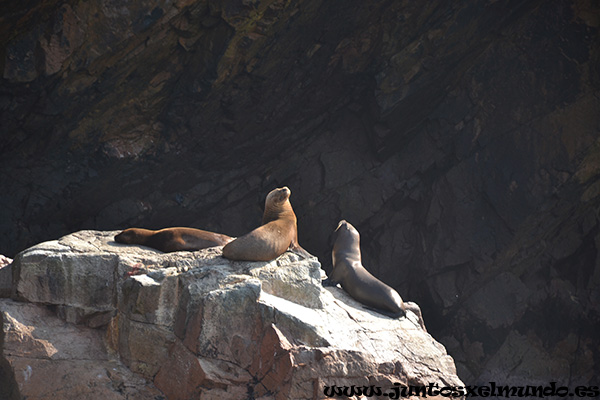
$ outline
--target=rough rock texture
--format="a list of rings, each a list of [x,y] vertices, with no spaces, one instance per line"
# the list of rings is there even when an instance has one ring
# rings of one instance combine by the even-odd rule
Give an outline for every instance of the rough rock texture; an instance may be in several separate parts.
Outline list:
[[[106,351],[102,330],[86,328],[67,323],[61,320],[45,306],[13,301],[8,299],[0,299],[0,319],[3,329],[0,342],[0,397],[4,400],[37,399],[91,399],[132,400],[161,399],[163,394],[145,379],[133,373],[120,362],[114,355]]]
[[[10,297],[12,284],[12,269],[11,264],[13,260],[0,254],[0,298],[6,297]]]
[[[456,358],[460,376],[470,384],[495,379],[507,384],[558,381],[565,385],[596,384],[600,375],[600,340],[595,329],[600,323],[600,233],[597,210],[600,206],[600,13],[597,2],[586,0],[433,1],[317,0],[182,0],[151,2],[28,0],[4,4],[0,12],[0,70],[0,252],[9,256],[33,244],[82,229],[158,228],[183,224],[239,236],[259,224],[265,194],[275,187],[288,185],[294,193],[291,200],[299,220],[299,243],[328,266],[329,236],[342,217],[353,223],[362,234],[365,266],[421,306],[429,328]]]
[[[28,249],[17,256],[14,263],[13,299],[0,300],[0,319],[3,329],[0,339],[0,382],[5,398],[50,399],[218,399],[323,399],[325,386],[373,385],[388,389],[395,383],[427,386],[431,381],[441,385],[464,386],[456,374],[454,362],[445,349],[420,327],[416,315],[409,313],[406,318],[392,319],[364,308],[338,288],[321,287],[322,270],[317,259],[301,259],[296,254],[286,253],[272,262],[232,262],[222,257],[220,247],[194,252],[161,253],[148,248],[116,244],[112,239],[116,232],[81,231]]]

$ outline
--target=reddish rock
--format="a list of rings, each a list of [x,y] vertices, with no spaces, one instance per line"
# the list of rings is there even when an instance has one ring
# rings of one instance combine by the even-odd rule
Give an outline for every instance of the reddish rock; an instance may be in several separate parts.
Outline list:
[[[46,399],[50,398],[71,399],[91,398],[89,399],[132,400],[152,399],[162,394],[151,383],[132,373],[115,357],[105,349],[102,331],[69,324],[58,318],[44,306],[17,302],[6,299],[0,301],[0,322],[2,326],[0,356],[0,361],[3,365],[0,375],[2,386],[0,394],[6,394],[5,390],[12,387],[14,397],[2,397],[9,399]],[[13,378],[7,380],[7,374]]]
[[[58,396],[65,400],[84,397],[116,399],[125,398],[133,399],[164,395],[170,399],[325,399],[324,386],[369,384],[387,387],[394,382],[421,384],[431,381],[460,385],[451,356],[419,324],[417,316],[411,312],[401,319],[392,319],[364,308],[338,287],[324,289],[321,285],[322,272],[317,259],[301,259],[297,254],[287,253],[270,262],[233,262],[223,258],[219,247],[193,252],[162,253],[148,248],[116,244],[112,239],[115,232],[84,231],[33,247],[19,254],[15,261],[15,298],[38,304],[0,300],[3,328],[0,343],[2,379],[7,397],[18,393],[32,400]],[[72,320],[73,309],[81,315],[110,314],[112,319],[101,325],[92,327],[74,324],[91,319]],[[98,291],[95,284],[113,294],[94,309],[91,299]],[[85,275],[91,278],[83,284],[72,284]],[[133,265],[137,274],[128,274]],[[95,279],[105,273],[106,279]],[[51,384],[43,385],[50,378]]]

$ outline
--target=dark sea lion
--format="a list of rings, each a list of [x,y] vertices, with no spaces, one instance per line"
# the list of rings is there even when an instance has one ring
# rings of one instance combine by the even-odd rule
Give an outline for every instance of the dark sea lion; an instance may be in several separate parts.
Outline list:
[[[330,276],[322,283],[327,286],[333,286],[339,283],[346,292],[356,300],[378,312],[393,318],[397,318],[405,315],[408,309],[418,317],[420,326],[425,330],[421,311],[416,303],[404,303],[398,292],[369,273],[362,264],[361,257],[359,232],[347,221],[341,220],[333,235],[334,243],[332,252],[333,270]]]
[[[288,186],[272,190],[267,196],[265,202],[265,207],[261,226],[227,244],[223,249],[223,256],[232,260],[259,261],[269,261],[275,259],[289,249],[306,257],[313,257],[299,246],[297,236],[297,219],[289,200],[291,192]]]
[[[114,240],[119,243],[126,244],[135,244],[142,245],[154,248],[164,252],[185,251],[194,251],[206,248],[225,245],[234,239],[230,237],[222,234],[192,228],[180,227],[174,227],[158,230],[151,230],[139,228],[130,228],[123,231],[115,236]]]

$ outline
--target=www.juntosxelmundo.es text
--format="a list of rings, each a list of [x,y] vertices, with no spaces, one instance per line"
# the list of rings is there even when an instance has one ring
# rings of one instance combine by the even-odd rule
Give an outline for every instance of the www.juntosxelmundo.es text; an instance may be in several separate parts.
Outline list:
[[[431,383],[426,386],[408,386],[397,383],[387,389],[376,385],[364,386],[355,385],[349,386],[325,386],[323,393],[329,397],[350,397],[354,396],[377,397],[385,397],[391,399],[400,399],[412,396],[428,397],[439,396],[451,398],[463,397],[503,397],[507,398],[516,397],[537,397],[541,398],[552,397],[568,397],[589,398],[600,397],[600,386],[579,386],[572,388],[565,386],[559,386],[556,381],[544,386],[516,386],[498,385],[491,381],[489,385],[441,386],[436,383]]]

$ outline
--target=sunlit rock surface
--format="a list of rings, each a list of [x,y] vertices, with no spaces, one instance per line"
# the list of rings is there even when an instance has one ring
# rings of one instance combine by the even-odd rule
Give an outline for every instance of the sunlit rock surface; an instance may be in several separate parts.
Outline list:
[[[113,240],[114,232],[80,231],[57,240],[39,244],[19,254],[13,264],[12,299],[0,300],[2,326],[1,381],[6,398],[46,399],[57,395],[62,399],[92,398],[127,399],[155,398],[182,399],[203,398],[322,399],[326,386],[375,385],[387,389],[395,383],[426,386],[431,382],[462,387],[453,360],[432,336],[420,328],[417,316],[409,312],[405,318],[393,319],[364,308],[338,287],[324,289],[321,285],[322,272],[317,258],[305,259],[289,252],[270,262],[232,262],[222,257],[220,247],[194,252],[163,253],[149,248],[117,244]]]

